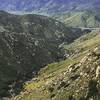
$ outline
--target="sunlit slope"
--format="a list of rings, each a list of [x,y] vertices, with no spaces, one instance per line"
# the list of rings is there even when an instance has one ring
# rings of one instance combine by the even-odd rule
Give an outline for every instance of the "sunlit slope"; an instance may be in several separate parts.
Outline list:
[[[17,100],[50,100],[70,100],[70,98],[72,98],[76,100],[81,100],[85,99],[88,100],[92,98],[94,100],[99,100],[99,96],[100,91],[99,87],[95,87],[98,86],[100,86],[100,80],[95,78],[97,77],[96,76],[95,71],[98,65],[99,67],[100,63],[100,30],[96,30],[87,35],[81,37],[71,44],[70,45],[66,45],[65,48],[67,52],[70,51],[69,54],[70,55],[68,59],[55,63],[50,64],[48,65],[39,72],[38,76],[25,84],[23,92],[19,93],[21,94],[14,99]],[[99,48],[96,50],[94,49]]]

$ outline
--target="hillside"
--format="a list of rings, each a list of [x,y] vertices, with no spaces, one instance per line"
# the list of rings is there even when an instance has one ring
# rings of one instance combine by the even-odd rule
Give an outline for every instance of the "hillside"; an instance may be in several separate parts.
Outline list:
[[[9,96],[9,89],[11,88],[10,85],[16,83],[15,86],[19,87],[16,93],[20,91],[22,83],[27,80],[29,80],[32,76],[36,74],[39,69],[52,62],[58,61],[62,59],[65,59],[64,55],[65,53],[63,47],[61,47],[61,44],[65,43],[67,44],[73,41],[77,38],[84,34],[85,34],[91,31],[92,30],[85,30],[70,28],[67,27],[63,24],[62,23],[50,18],[44,16],[36,15],[28,14],[30,15],[21,15],[23,16],[18,15],[14,15],[7,13],[3,11],[0,11],[0,97],[5,96]]]
[[[53,16],[54,18],[66,24],[66,26],[77,27],[89,27],[87,28],[91,27],[95,28],[96,27],[100,27],[100,16],[99,18],[100,14],[99,11],[95,12],[91,11],[85,11],[81,12],[71,12],[60,14],[55,14],[55,16]]]
[[[31,80],[25,83],[24,82],[23,91],[19,93],[21,94],[12,99],[17,100],[67,100],[65,99],[70,100],[99,100],[100,96],[100,77],[97,78],[96,75],[96,70],[99,65],[100,67],[100,30],[96,30],[89,33],[91,34],[85,35],[76,40],[71,44],[67,45],[64,46],[66,50],[67,54],[69,50],[69,54],[70,56],[66,60],[50,64],[49,64],[38,73],[38,75]],[[70,54],[71,52],[71,56]]]
[[[100,100],[100,11],[100,0],[0,0],[0,100]]]

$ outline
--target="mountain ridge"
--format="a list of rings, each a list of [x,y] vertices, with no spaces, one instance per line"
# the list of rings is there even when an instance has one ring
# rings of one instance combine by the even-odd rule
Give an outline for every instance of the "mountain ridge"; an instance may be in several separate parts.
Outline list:
[[[94,1],[88,0],[83,1],[85,0],[58,0],[60,1],[56,0],[37,0],[39,1],[35,0],[27,0],[29,1],[23,0],[24,1],[16,0],[3,0],[3,1],[1,0],[0,3],[1,6],[0,7],[1,10],[9,11],[9,12],[13,11],[17,12],[15,11],[21,11],[37,13],[44,14],[50,14],[48,15],[52,14],[64,12],[69,11],[80,11],[89,10],[96,11],[100,10],[100,1],[98,0],[92,0]]]
[[[56,14],[53,16],[52,17],[66,24],[66,26],[73,27],[79,27],[82,28],[80,27],[86,28],[84,27],[91,28],[99,28],[100,26],[100,20],[99,16],[100,14],[98,10],[98,12],[90,11],[85,11],[81,12],[71,12],[59,14],[58,15]]]

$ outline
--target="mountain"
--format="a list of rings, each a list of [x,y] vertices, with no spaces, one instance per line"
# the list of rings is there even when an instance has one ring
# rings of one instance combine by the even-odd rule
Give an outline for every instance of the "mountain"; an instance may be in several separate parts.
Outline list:
[[[90,27],[95,28],[99,28],[100,26],[100,16],[99,18],[100,14],[98,10],[98,12],[90,11],[83,11],[81,12],[72,12],[57,14],[53,15],[53,19],[54,18],[66,24],[66,26],[75,27],[88,27],[89,28]]]
[[[62,23],[60,22],[45,16],[31,14],[25,15],[15,15],[7,13],[3,11],[0,11],[0,97],[9,95],[9,91],[11,84],[15,84],[15,86],[20,87],[18,90],[19,92],[21,88],[22,83],[27,80],[28,80],[40,70],[41,68],[49,63],[57,61],[60,61],[61,59],[65,59],[64,54],[65,54],[64,49],[62,46],[64,43],[67,44],[71,43],[72,42],[77,38],[91,31],[92,30],[83,30],[76,28],[71,28],[67,27]]]
[[[99,100],[100,96],[100,87],[99,70],[97,74],[96,72],[97,68],[100,68],[100,28],[99,30],[100,24],[100,1],[98,0],[40,0],[0,0],[0,100],[59,100],[67,100],[65,99],[72,100]],[[47,15],[52,17],[44,16],[42,15]]]
[[[20,94],[13,98],[11,99],[18,100],[59,100],[99,100],[100,96],[100,76],[97,77],[95,77],[99,74],[100,75],[100,72],[97,73],[97,68],[100,68],[100,30],[97,29],[97,30],[90,32],[90,33],[80,37],[81,38],[76,39],[73,43],[63,46],[66,48],[66,52],[69,53],[69,57],[66,60],[49,64],[42,69],[41,70],[36,77],[34,77],[29,81],[28,81],[24,84],[23,89],[20,93]]]
[[[46,14],[52,15],[50,14],[60,13],[68,11],[77,11],[90,10],[95,11],[100,10],[100,1],[98,0],[91,0],[93,1],[89,0],[58,0],[60,1],[56,0],[0,0],[0,9],[3,10],[9,11],[11,12],[15,12],[20,11],[18,12],[22,11],[21,12],[25,11],[27,12],[31,12],[43,14],[45,13]]]

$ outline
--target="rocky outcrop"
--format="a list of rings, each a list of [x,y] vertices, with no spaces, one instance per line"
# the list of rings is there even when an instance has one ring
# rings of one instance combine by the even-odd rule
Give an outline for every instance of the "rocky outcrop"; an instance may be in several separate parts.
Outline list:
[[[58,81],[58,82],[57,86],[61,88],[56,88],[61,90],[62,89],[64,90],[65,89],[67,94],[69,94],[71,94],[67,96],[69,97],[66,96],[66,98],[69,100],[73,100],[69,98],[71,97],[70,96],[75,100],[91,100],[89,99],[95,100],[99,100],[100,96],[100,79],[99,75],[98,77],[95,77],[99,74],[100,74],[99,70],[98,72],[99,72],[97,75],[97,70],[99,67],[97,66],[100,66],[100,54],[96,54],[96,52],[92,52],[88,54],[81,60],[81,62],[75,64],[68,67],[67,71],[66,69],[66,72],[62,73],[62,76],[59,77],[62,77],[62,81]],[[59,95],[56,95],[55,98],[59,98],[57,96]],[[86,60],[82,60],[84,59],[86,58]]]

